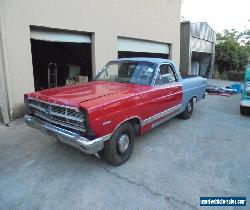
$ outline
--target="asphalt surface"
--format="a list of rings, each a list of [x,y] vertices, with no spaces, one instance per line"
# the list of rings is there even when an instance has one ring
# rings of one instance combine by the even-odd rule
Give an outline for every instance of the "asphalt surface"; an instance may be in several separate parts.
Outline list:
[[[22,119],[13,122],[10,127],[0,126],[0,209],[132,209],[211,209],[211,207],[204,208],[199,206],[200,196],[246,196],[249,201],[250,192],[250,117],[244,117],[239,114],[239,106],[240,94],[231,97],[215,96],[210,96],[196,105],[192,118],[185,121],[175,118],[145,134],[137,138],[132,156],[128,162],[118,167],[111,166],[93,156],[86,155],[71,147],[64,145],[33,129],[26,126]],[[247,207],[238,209],[250,209],[250,204],[248,200]],[[233,209],[231,206],[223,209]]]

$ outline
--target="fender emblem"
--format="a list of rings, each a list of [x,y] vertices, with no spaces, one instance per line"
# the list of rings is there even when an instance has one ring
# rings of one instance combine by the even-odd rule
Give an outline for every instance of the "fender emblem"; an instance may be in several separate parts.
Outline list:
[[[107,121],[103,122],[103,125],[107,125],[111,123],[111,121]]]
[[[51,115],[51,109],[50,108],[46,108],[45,111],[46,116],[47,115]]]

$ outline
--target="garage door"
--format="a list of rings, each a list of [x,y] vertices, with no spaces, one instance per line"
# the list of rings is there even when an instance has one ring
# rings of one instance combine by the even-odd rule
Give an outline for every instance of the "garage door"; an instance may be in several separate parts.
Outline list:
[[[169,44],[144,40],[138,39],[127,38],[119,37],[118,40],[117,46],[118,56],[119,58],[126,57],[154,57],[169,58],[170,48]]]
[[[30,35],[31,39],[38,40],[56,42],[62,42],[81,43],[91,43],[91,40],[90,35],[86,34],[77,33],[64,31],[54,30],[35,29],[31,29]]]
[[[91,39],[89,34],[79,33],[49,29],[36,29],[31,28],[30,34],[31,42],[31,47],[33,68],[34,82],[35,90],[38,91],[49,88],[68,85],[72,85],[82,83],[92,79],[92,64],[91,43]]]

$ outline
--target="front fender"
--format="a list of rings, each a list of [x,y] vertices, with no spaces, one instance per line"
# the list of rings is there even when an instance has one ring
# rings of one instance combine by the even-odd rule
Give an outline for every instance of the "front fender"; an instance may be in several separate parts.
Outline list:
[[[123,123],[132,119],[135,119],[141,122],[141,117],[132,114],[134,113],[130,111],[132,108],[126,108],[113,112],[110,111],[106,112],[103,110],[101,114],[100,111],[93,112],[89,113],[88,119],[89,121],[89,125],[97,137],[104,136],[110,134],[111,134]]]

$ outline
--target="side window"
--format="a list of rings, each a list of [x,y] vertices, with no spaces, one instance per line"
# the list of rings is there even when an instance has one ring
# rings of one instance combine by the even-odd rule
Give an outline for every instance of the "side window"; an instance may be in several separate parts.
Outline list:
[[[119,66],[120,65],[108,65],[110,66],[105,66],[104,69],[104,74],[101,75],[101,78],[104,79],[110,78],[114,80],[114,78],[115,80],[118,74]]]
[[[177,82],[176,76],[175,76],[173,68],[172,69],[171,65],[167,64],[164,64],[160,66],[160,71],[159,71],[157,76],[156,79],[155,84],[158,85],[170,84],[176,82]]]

